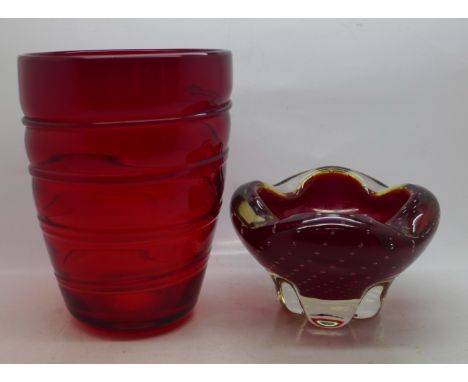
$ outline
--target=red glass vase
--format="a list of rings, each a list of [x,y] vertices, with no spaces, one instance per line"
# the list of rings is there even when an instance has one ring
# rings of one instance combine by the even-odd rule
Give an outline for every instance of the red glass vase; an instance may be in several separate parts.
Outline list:
[[[223,50],[112,50],[108,51],[80,51],[24,54],[18,60],[20,96],[26,130],[25,140],[39,221],[60,288],[69,311],[77,318],[90,324],[114,330],[143,330],[163,327],[186,316],[196,304],[206,267],[223,190],[225,165],[230,124],[229,115],[232,74],[231,53]]]

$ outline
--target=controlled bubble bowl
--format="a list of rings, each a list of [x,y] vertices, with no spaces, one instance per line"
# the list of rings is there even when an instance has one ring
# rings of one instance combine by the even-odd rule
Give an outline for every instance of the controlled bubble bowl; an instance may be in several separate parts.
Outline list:
[[[432,238],[437,228],[439,219],[439,205],[433,194],[423,187],[407,184],[389,188],[382,183],[362,173],[341,167],[323,167],[295,175],[273,186],[257,181],[247,183],[239,187],[233,195],[231,203],[231,215],[234,226],[241,240],[254,257],[271,274],[279,301],[290,311],[297,314],[305,314],[311,324],[324,328],[339,328],[350,322],[352,318],[361,319],[373,317],[378,313],[388,289],[394,279],[410,265],[421,254]]]

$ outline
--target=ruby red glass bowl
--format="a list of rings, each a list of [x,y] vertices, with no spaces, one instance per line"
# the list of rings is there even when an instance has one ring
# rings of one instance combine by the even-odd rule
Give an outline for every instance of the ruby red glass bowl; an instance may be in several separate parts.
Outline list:
[[[259,181],[250,182],[240,186],[234,194],[231,203],[232,220],[239,236],[251,253],[270,274],[274,282],[279,300],[287,309],[295,313],[304,313],[312,324],[327,328],[338,328],[344,326],[353,318],[370,318],[378,313],[388,288],[395,278],[417,259],[431,240],[437,228],[439,219],[439,205],[433,194],[423,187],[409,184],[389,188],[384,184],[362,173],[344,168],[330,166],[303,172],[272,186]]]

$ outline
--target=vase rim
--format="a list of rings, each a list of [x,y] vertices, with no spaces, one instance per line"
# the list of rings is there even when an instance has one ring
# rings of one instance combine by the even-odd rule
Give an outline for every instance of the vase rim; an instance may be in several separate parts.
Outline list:
[[[41,58],[50,59],[107,59],[130,58],[141,58],[145,57],[156,58],[169,58],[191,56],[226,55],[232,54],[229,50],[223,49],[191,49],[182,48],[184,49],[175,48],[177,49],[113,49],[91,50],[75,50],[55,51],[37,52],[21,54],[19,57]]]
[[[34,120],[65,123],[110,123],[119,122],[169,120],[184,118],[224,111],[229,102],[232,85],[232,55],[229,50],[215,49],[117,49],[115,50],[75,50],[23,54],[18,57],[18,70],[21,106],[26,117]]]

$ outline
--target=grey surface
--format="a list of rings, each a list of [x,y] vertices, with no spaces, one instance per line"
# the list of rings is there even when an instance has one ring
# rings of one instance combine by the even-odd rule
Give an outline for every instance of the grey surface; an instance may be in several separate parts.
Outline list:
[[[86,331],[66,312],[52,275],[45,270],[0,273],[0,339],[0,362],[37,362],[184,363],[238,363],[431,363],[468,363],[468,309],[465,295],[468,285],[466,267],[450,267],[428,268],[415,265],[397,279],[390,289],[388,298],[381,312],[376,318],[352,322],[349,326],[339,330],[314,329],[301,317],[287,312],[275,301],[274,290],[271,280],[255,261],[246,254],[242,256],[213,256],[199,302],[192,318],[176,330],[159,336],[135,340],[112,339]]]

